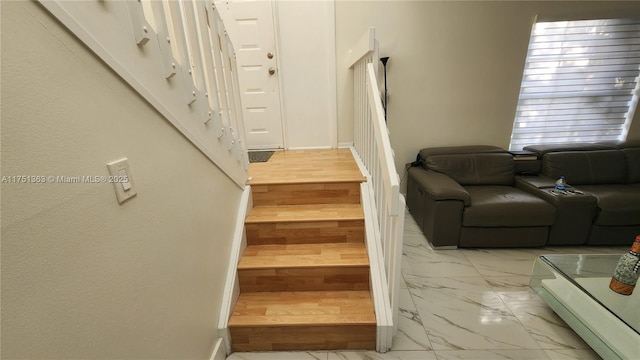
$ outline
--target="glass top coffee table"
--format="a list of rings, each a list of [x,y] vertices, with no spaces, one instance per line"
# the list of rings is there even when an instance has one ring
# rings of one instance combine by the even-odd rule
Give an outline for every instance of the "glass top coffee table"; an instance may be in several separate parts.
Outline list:
[[[563,254],[559,255],[542,255],[536,259],[529,286],[538,293],[550,307],[604,359],[640,359],[640,283],[631,296],[620,295],[609,289],[609,283],[617,263],[621,255],[596,255]]]

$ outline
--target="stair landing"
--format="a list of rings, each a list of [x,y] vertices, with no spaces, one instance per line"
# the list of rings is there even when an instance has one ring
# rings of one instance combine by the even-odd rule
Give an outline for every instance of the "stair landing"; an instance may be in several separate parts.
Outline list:
[[[248,185],[278,184],[330,183],[351,182],[362,182],[366,181],[353,158],[350,149],[328,149],[324,150],[308,150],[276,151],[267,162],[250,164],[249,171],[251,178]]]

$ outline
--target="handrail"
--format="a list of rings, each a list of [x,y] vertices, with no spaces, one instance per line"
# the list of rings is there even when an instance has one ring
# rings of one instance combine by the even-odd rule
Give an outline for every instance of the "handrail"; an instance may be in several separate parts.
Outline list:
[[[386,305],[391,323],[382,323],[378,321],[378,335],[377,350],[384,352],[391,348],[392,339],[397,327],[399,312],[399,295],[402,247],[402,236],[404,224],[404,198],[400,193],[400,178],[395,169],[393,155],[376,76],[376,67],[378,60],[378,46],[375,36],[375,28],[370,28],[361,39],[350,55],[349,66],[353,70],[354,86],[354,149],[367,175],[369,191],[362,191],[371,197],[366,203],[370,205],[371,211],[365,209],[365,217],[370,224],[367,228],[367,241],[375,241],[377,246],[367,247],[370,252],[380,247],[381,251],[377,252],[381,261],[372,261],[372,279],[376,275],[377,286],[374,282],[374,301],[377,309]],[[376,292],[375,286],[382,288],[383,294]],[[388,317],[384,314],[382,321]]]
[[[385,118],[383,107],[378,95],[379,93],[373,63],[367,63],[367,88],[370,111],[373,115],[371,121],[374,127],[374,132],[376,139],[378,155],[380,161],[382,180],[384,184],[386,196],[385,203],[388,207],[389,215],[396,216],[400,213],[398,210],[400,181],[393,160],[393,155],[388,132],[384,119]]]
[[[234,51],[219,14],[210,1],[176,2],[151,1],[147,8],[139,1],[134,0],[109,2],[108,6],[98,1],[85,1],[39,0],[40,4],[72,32],[143,97],[179,131],[242,189],[247,181],[248,154],[246,150]]]

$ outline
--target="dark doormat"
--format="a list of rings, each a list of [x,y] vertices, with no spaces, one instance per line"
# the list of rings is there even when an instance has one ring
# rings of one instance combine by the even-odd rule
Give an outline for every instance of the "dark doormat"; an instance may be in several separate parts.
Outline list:
[[[263,162],[267,162],[274,153],[274,151],[249,151],[248,153],[249,157],[249,161],[250,163]]]

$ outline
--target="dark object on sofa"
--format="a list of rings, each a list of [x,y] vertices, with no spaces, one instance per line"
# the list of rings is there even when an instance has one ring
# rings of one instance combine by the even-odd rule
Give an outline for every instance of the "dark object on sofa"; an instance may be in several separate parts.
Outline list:
[[[640,141],[630,141],[626,142],[606,142],[594,144],[544,145],[526,146],[525,150],[534,151],[542,161],[541,175],[535,178],[536,184],[531,186],[540,189],[551,186],[557,177],[564,176],[568,184],[579,191],[595,197],[597,204],[590,228],[586,232],[584,228],[575,227],[576,231],[584,233],[582,242],[577,239],[572,243],[585,243],[591,245],[628,245],[640,232]],[[550,244],[556,243],[557,239],[550,239]]]
[[[422,149],[418,155],[422,165],[409,168],[407,198],[408,208],[418,224],[434,247],[510,247],[541,246],[546,244],[550,227],[554,222],[556,215],[556,208],[548,202],[519,188],[515,178],[515,166],[513,156],[505,150],[494,146],[463,146]]]

